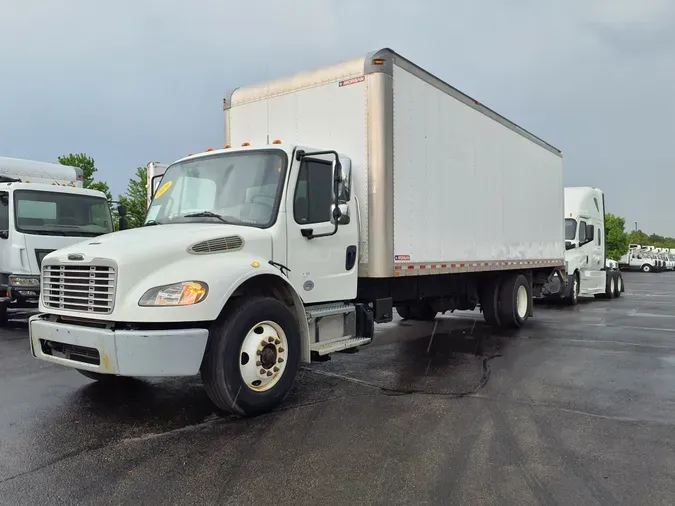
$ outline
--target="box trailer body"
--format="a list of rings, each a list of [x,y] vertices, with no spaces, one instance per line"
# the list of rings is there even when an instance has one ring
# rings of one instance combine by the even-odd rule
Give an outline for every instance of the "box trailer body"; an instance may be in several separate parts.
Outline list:
[[[526,265],[562,265],[564,253],[564,230],[560,218],[563,211],[563,168],[561,152],[405,59],[388,51],[258,86],[235,90],[225,103],[226,144],[236,147],[244,143],[260,147],[274,139],[309,146],[326,146],[348,155],[351,161],[354,192],[359,202],[361,228],[360,277],[375,278],[503,269]]]
[[[81,244],[46,256],[43,268],[102,270],[114,282],[88,314],[64,302],[41,300],[43,314],[30,320],[32,353],[37,358],[81,370],[89,377],[201,375],[209,397],[220,408],[241,414],[255,414],[277,406],[291,388],[299,363],[372,342],[375,324],[392,321],[394,307],[404,319],[432,322],[438,312],[481,308],[489,325],[520,328],[533,313],[532,297],[539,295],[553,275],[564,275],[562,156],[561,152],[388,49],[349,62],[234,91],[225,100],[226,148],[190,155],[170,165],[152,196],[146,227],[102,237],[95,245]],[[64,359],[52,351],[75,345],[86,349],[88,360]]]
[[[0,157],[0,294],[0,325],[6,323],[9,308],[37,308],[40,291],[40,272],[42,260],[48,253],[91,237],[111,232],[113,228],[108,201],[103,193],[83,188],[83,171],[79,168],[37,161]]]

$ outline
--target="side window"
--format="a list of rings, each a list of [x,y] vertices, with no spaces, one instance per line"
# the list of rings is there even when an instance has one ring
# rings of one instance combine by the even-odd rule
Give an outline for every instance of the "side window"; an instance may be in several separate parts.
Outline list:
[[[304,160],[300,167],[294,198],[294,216],[297,223],[302,225],[327,222],[331,221],[331,205],[333,204],[332,171],[332,163],[315,160]]]
[[[579,224],[579,243],[582,244],[586,242],[586,225],[587,225],[585,221],[580,221]]]
[[[110,210],[108,202],[104,200],[104,202],[92,204],[90,208],[90,219],[92,224],[98,226],[105,228],[110,228]]]
[[[8,192],[0,192],[0,230],[9,230],[9,203]]]
[[[596,233],[597,235],[597,244],[600,246],[602,243],[601,238],[602,234],[602,230],[598,228]]]

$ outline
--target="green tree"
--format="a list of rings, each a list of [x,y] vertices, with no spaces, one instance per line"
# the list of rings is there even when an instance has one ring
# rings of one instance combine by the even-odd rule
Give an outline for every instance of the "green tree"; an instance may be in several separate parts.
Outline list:
[[[606,213],[605,217],[606,237],[606,253],[608,258],[618,261],[628,250],[629,238],[625,231],[625,219],[614,215],[610,213]]]
[[[629,244],[650,245],[649,236],[640,230],[633,230],[628,234],[628,238]]]
[[[109,201],[112,201],[112,196],[108,184],[104,182],[94,180],[94,175],[98,169],[96,168],[94,159],[83,153],[76,154],[70,153],[70,154],[58,157],[58,162],[61,164],[80,168],[83,172],[83,187],[100,191],[104,193]]]
[[[146,167],[138,167],[134,178],[130,179],[125,194],[119,196],[119,202],[127,207],[129,224],[130,228],[140,227],[144,224],[147,211],[147,171]]]

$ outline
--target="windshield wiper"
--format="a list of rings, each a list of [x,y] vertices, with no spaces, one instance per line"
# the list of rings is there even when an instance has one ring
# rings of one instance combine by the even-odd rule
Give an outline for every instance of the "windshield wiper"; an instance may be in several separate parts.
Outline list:
[[[232,224],[234,222],[230,220],[239,221],[235,219],[228,217],[224,217],[218,214],[208,211],[204,211],[200,212],[192,213],[180,216],[183,218],[202,217],[214,218],[226,224]]]
[[[160,223],[154,220],[150,220],[146,222],[145,222],[143,226],[149,226],[160,225]]]

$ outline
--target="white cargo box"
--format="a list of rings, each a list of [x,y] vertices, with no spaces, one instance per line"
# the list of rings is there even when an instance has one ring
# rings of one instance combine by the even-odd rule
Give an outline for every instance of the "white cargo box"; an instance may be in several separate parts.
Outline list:
[[[59,164],[37,161],[5,157],[0,157],[0,180],[7,180],[16,179],[28,183],[36,183],[65,186],[79,187],[83,187],[83,169]]]
[[[361,58],[256,86],[237,89],[225,101],[226,144],[236,147],[247,141],[255,148],[279,139],[284,143],[336,150],[352,160],[353,188],[359,202],[361,229],[360,277],[378,277],[560,266],[564,265],[564,202],[562,152],[464,94],[387,48]]]

